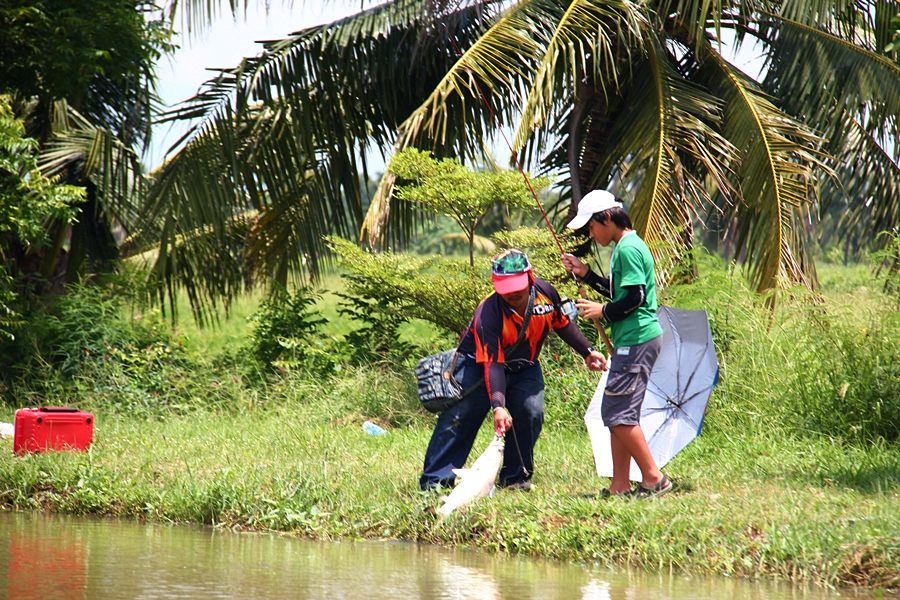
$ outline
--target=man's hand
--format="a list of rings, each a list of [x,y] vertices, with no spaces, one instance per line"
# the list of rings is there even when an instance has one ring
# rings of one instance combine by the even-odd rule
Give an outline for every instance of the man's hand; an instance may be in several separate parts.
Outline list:
[[[572,254],[563,253],[561,257],[565,270],[573,273],[579,277],[584,277],[588,271],[588,266]]]
[[[502,436],[509,430],[512,425],[512,417],[505,407],[498,407],[493,410],[493,414],[494,426],[496,434]]]
[[[602,318],[604,305],[597,302],[592,301],[582,298],[578,298],[575,302],[580,314],[584,317],[590,319],[597,319]]]
[[[603,371],[607,370],[607,360],[598,350],[592,350],[591,353],[584,357],[585,363],[589,370],[596,371]]]

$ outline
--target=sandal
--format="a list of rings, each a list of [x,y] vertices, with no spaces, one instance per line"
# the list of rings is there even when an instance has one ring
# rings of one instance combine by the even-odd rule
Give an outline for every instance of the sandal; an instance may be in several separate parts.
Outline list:
[[[659,496],[671,491],[674,487],[674,483],[669,479],[664,473],[662,479],[655,485],[651,488],[646,488],[640,484],[634,494],[637,499],[644,499]]]
[[[615,493],[613,493],[607,488],[600,491],[600,498],[603,499],[617,498],[619,497],[628,498],[636,495],[636,490],[632,488],[627,491]]]

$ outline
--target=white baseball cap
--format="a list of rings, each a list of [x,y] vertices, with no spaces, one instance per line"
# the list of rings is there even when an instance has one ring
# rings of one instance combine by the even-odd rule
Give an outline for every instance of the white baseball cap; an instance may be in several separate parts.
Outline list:
[[[622,208],[622,202],[618,202],[613,194],[605,190],[593,190],[584,196],[580,201],[578,205],[578,211],[576,215],[566,226],[571,229],[579,229],[585,225],[595,213],[599,213],[612,208]]]

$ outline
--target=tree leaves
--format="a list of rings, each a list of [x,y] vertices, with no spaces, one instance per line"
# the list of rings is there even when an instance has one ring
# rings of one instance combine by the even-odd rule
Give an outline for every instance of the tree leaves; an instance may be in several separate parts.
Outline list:
[[[846,165],[864,165],[879,177],[896,179],[897,120],[900,77],[895,63],[878,52],[889,52],[888,3],[877,0],[851,4],[822,0],[726,3],[679,0],[644,5],[623,0],[591,1],[522,0],[510,3],[402,0],[379,5],[328,25],[307,29],[267,44],[265,53],[223,73],[171,117],[205,119],[184,141],[210,136],[224,180],[237,184],[240,194],[220,202],[257,213],[251,240],[267,240],[253,260],[281,278],[296,267],[314,274],[322,249],[313,236],[351,223],[339,220],[342,207],[355,216],[363,203],[349,181],[366,174],[362,158],[371,146],[399,151],[412,145],[466,161],[478,156],[491,133],[518,121],[514,146],[542,164],[543,172],[569,182],[560,197],[579,199],[583,188],[611,186],[628,201],[633,218],[653,248],[665,274],[693,243],[692,229],[708,209],[727,221],[721,235],[734,256],[746,262],[757,290],[816,283],[807,243],[815,224],[818,193],[859,213],[845,224],[856,228],[888,226],[899,219],[895,185],[867,185],[864,173],[847,171]],[[367,210],[360,232],[374,242],[403,240],[414,221],[408,203],[393,203],[397,175],[386,172]],[[725,61],[713,44],[726,27],[757,40],[770,62],[762,87]],[[200,227],[201,204],[219,200],[186,181],[178,187],[196,208],[176,221],[186,232]],[[233,132],[261,106],[271,114],[250,145]],[[186,179],[204,163],[200,153],[176,156]],[[865,202],[848,201],[852,191],[834,183],[836,172],[866,195]],[[311,218],[308,237],[293,225],[301,213]],[[176,209],[178,202],[161,195],[159,216]],[[291,244],[302,260],[289,259],[276,248]]]

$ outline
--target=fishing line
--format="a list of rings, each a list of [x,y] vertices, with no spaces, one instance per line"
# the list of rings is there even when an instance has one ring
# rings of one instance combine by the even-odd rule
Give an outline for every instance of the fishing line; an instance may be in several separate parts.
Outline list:
[[[535,191],[529,178],[523,168],[517,154],[513,149],[511,144],[506,135],[501,128],[497,126],[497,118],[491,104],[484,93],[476,78],[469,72],[472,81],[482,101],[488,110],[492,124],[499,132],[510,151],[518,171],[522,175],[526,185],[535,201],[552,236],[561,253],[566,253],[558,238],[546,212]],[[445,31],[453,47],[460,59],[463,59],[463,54],[455,39],[448,29],[446,24],[444,24]]]
[[[501,127],[497,127],[497,118],[490,102],[483,91],[475,76],[469,71],[470,78],[489,113],[492,125],[500,134],[510,151],[514,162],[542,215],[543,219],[555,242],[561,254],[565,254],[565,250],[560,242],[545,210],[534,189],[532,184],[519,159],[518,153],[514,151],[510,142]],[[613,351],[612,344],[597,318],[591,318],[611,357]],[[449,40],[461,61],[463,54],[453,35],[449,31],[445,22],[444,28]],[[574,272],[569,270],[569,274],[578,287],[578,294],[586,300],[586,292]]]
[[[510,427],[510,431],[512,431],[512,435],[513,439],[520,462],[522,466],[522,470],[526,477],[530,475],[529,471],[525,466],[525,462],[521,452],[514,427]]]

